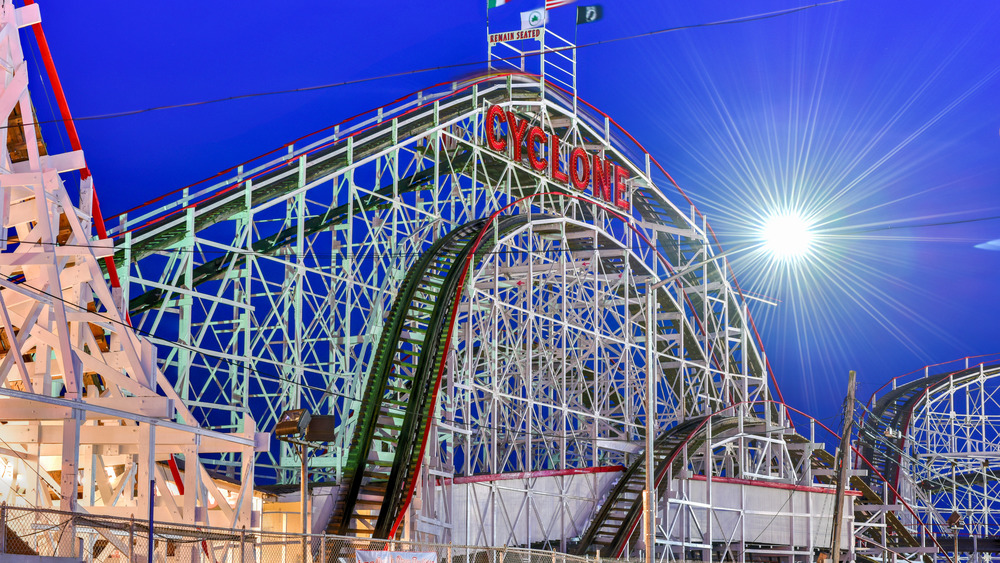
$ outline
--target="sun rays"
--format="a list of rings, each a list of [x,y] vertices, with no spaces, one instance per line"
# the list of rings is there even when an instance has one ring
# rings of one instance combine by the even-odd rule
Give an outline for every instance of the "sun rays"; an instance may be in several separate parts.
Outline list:
[[[793,211],[777,212],[768,217],[760,228],[759,235],[764,244],[764,248],[776,259],[782,261],[792,261],[805,258],[812,247],[813,233],[813,225],[804,217]]]
[[[969,103],[982,103],[989,85],[996,86],[1000,69],[994,61],[975,70],[965,66],[959,80],[955,66],[968,56],[970,40],[934,47],[914,41],[912,58],[880,62],[849,40],[851,33],[832,18],[781,30],[796,38],[794,48],[766,50],[757,43],[777,28],[748,30],[720,48],[687,36],[676,40],[662,86],[672,109],[671,118],[658,124],[674,153],[669,166],[714,227],[745,295],[765,297],[750,304],[780,381],[791,378],[810,383],[797,386],[809,409],[828,397],[840,395],[847,366],[858,367],[874,381],[892,377],[886,356],[908,357],[917,365],[939,359],[928,348],[963,350],[963,344],[928,310],[949,308],[958,297],[938,290],[922,276],[935,266],[922,257],[930,245],[970,248],[981,242],[963,231],[919,228],[922,224],[970,218],[997,204],[960,198],[967,172],[954,173],[954,144],[981,124],[960,117]],[[649,55],[664,61],[666,52]]]

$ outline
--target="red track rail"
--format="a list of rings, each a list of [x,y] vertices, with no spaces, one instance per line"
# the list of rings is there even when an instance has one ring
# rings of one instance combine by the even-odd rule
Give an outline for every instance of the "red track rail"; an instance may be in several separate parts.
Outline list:
[[[53,91],[69,138],[71,147],[74,151],[83,150],[56,67],[40,21],[31,26]],[[107,239],[107,233],[96,189],[95,187],[92,191],[92,206],[93,222],[100,239]],[[113,257],[109,256],[104,258],[108,271],[112,287],[120,287],[120,283],[114,263]],[[81,181],[91,177],[90,169],[85,166],[80,172]],[[35,4],[34,0],[25,0],[26,6]]]
[[[494,212],[484,226],[472,246],[467,258],[458,282],[446,337],[434,389],[430,397],[431,402],[428,417],[426,421],[419,459],[424,455],[428,436],[435,410],[437,397],[446,367],[446,361],[462,295],[466,277],[470,269],[477,250],[493,222],[500,214],[526,200],[541,196],[560,196],[579,200],[589,204],[596,205],[604,210],[611,216],[621,221],[635,234],[653,249],[658,259],[670,270],[670,264],[659,252],[654,245],[624,217],[612,208],[572,194],[561,192],[541,192],[519,198]],[[406,497],[389,534],[389,538],[394,537],[412,499],[419,473],[412,477],[408,486]]]

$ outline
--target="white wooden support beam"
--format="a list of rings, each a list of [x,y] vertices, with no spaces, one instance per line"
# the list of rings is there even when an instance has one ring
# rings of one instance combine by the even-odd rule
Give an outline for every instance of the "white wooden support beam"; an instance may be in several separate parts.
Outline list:
[[[126,425],[84,426],[79,430],[79,444],[101,446],[97,452],[107,455],[132,454],[140,453],[145,433],[135,423]],[[231,442],[205,436],[201,436],[176,428],[161,428],[156,443],[157,460],[166,460],[170,454],[182,454],[185,448],[199,445],[199,453],[210,454],[242,451],[250,446],[240,446]],[[41,456],[59,456],[62,450],[61,438],[62,434],[60,425],[46,424],[39,425],[10,424],[0,426],[0,438],[11,444],[33,445],[40,448]]]
[[[5,420],[32,421],[59,421],[73,416],[73,411],[82,409],[74,407],[48,404],[28,399],[2,398],[0,402],[0,409]],[[150,397],[132,397],[125,399],[118,397],[88,397],[83,400],[81,407],[87,405],[110,408],[116,407],[124,413],[154,418],[169,418],[173,412],[173,401],[165,397],[156,396]],[[83,415],[85,420],[109,420],[120,419],[124,417],[111,417],[103,413],[86,409]]]
[[[897,512],[903,510],[902,504],[854,504],[854,511],[875,511],[879,512],[884,511],[892,511]]]
[[[235,522],[235,513],[233,508],[225,496],[220,490],[213,479],[209,475],[203,465],[199,464],[196,467],[201,471],[201,475],[203,483],[208,490],[208,494],[213,498],[218,506],[222,511],[226,519],[227,527],[231,527]]]
[[[253,439],[236,434],[226,434],[213,431],[194,426],[189,426],[171,421],[142,416],[117,409],[54,397],[32,394],[12,389],[0,388],[0,396],[33,400],[44,403],[55,405],[72,407],[90,410],[107,415],[111,418],[119,418],[147,424],[152,424],[160,427],[203,436],[219,443],[231,443],[230,451],[236,450],[241,446],[260,447],[257,442],[266,440],[267,434],[256,433]],[[262,449],[256,451],[266,451]]]
[[[156,427],[152,424],[140,424],[138,428],[140,435],[137,440],[138,450],[136,455],[137,479],[136,484],[139,513],[137,516],[145,517],[151,504],[155,506],[155,498],[149,496],[156,493],[153,489],[155,482],[155,455]]]
[[[95,488],[102,504],[107,506],[111,506],[115,504],[115,499],[112,493],[112,489],[106,467],[103,461],[103,456],[95,452],[92,470],[94,483]]]
[[[183,449],[185,469],[182,480],[184,488],[184,501],[183,510],[185,521],[193,523],[207,523],[202,519],[198,513],[198,500],[203,488],[201,481],[201,475],[199,471],[191,470],[198,463],[199,439],[196,443]],[[207,502],[202,505],[207,507]]]
[[[74,409],[70,416],[63,421],[62,428],[62,457],[60,483],[60,510],[67,512],[77,512],[78,475],[80,452],[80,445],[79,438],[82,421],[82,412]],[[70,529],[64,531],[60,539],[59,553],[63,556],[71,556],[76,555],[75,548],[76,535],[71,522]]]
[[[159,492],[157,500],[157,504],[166,508],[170,515],[172,521],[177,522],[185,521],[177,502],[177,498],[179,495],[172,490],[170,485],[177,485],[172,483],[172,479],[167,473],[167,468],[160,464],[154,464],[155,470],[153,473],[156,487]]]
[[[17,365],[22,384],[29,393],[33,393],[34,391],[30,376],[21,354],[21,348],[19,347],[7,308],[4,302],[2,291],[0,291],[0,311],[4,329],[11,347],[7,355],[13,357]],[[0,380],[0,387],[6,382]],[[28,334],[24,334],[23,337],[27,338]],[[0,373],[6,373],[6,371],[0,371]]]
[[[15,9],[14,15],[15,15],[16,28],[24,28],[41,22],[40,10],[38,4],[30,4]]]
[[[10,81],[0,93],[0,108],[13,108],[26,92],[28,74],[26,61],[21,61],[14,70],[13,75]],[[25,128],[25,129],[33,132],[33,128]],[[22,112],[22,116],[26,115]]]

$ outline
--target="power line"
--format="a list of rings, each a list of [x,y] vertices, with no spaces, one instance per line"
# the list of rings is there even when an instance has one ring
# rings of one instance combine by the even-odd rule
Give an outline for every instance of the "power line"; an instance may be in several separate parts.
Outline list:
[[[532,51],[512,56],[464,63],[449,64],[332,83],[295,88],[251,93],[185,103],[154,106],[142,109],[95,115],[74,117],[70,119],[75,122],[104,120],[132,116],[157,111],[195,107],[224,102],[268,96],[316,91],[443,70],[474,66],[538,56],[543,54],[577,50],[601,45],[642,38],[677,31],[707,27],[745,23],[775,18],[833,4],[839,3],[845,0],[831,0],[824,2],[782,10],[710,22],[677,26],[615,38],[596,41],[579,45]],[[41,124],[67,122],[64,118],[36,122]],[[5,129],[6,124],[0,128]]]

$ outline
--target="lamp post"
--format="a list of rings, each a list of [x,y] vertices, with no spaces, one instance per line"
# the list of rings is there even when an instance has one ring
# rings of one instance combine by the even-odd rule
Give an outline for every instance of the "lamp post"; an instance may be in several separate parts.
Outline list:
[[[953,563],[958,563],[959,559],[959,542],[958,533],[963,527],[963,520],[961,515],[956,511],[950,515],[946,523],[951,529],[953,536],[954,553],[953,558]]]
[[[309,531],[308,504],[308,466],[307,453],[308,442],[293,437],[296,436],[304,436],[309,426],[311,414],[304,409],[294,409],[283,412],[274,430],[274,435],[280,440],[291,444],[300,446],[301,468],[301,483],[300,487],[301,503],[302,541],[302,562],[306,563],[308,554],[307,543],[307,535]]]
[[[656,355],[656,342],[657,334],[656,311],[657,307],[655,295],[657,290],[686,272],[680,272],[654,283],[650,280],[647,284],[646,299],[646,339],[645,343],[646,359],[646,455],[645,459],[646,481],[643,499],[644,517],[644,542],[646,546],[646,563],[655,563],[655,524],[656,500],[654,450],[654,439],[656,432],[656,394],[655,389],[656,371],[653,367],[657,364]],[[716,259],[721,256],[711,258]]]

